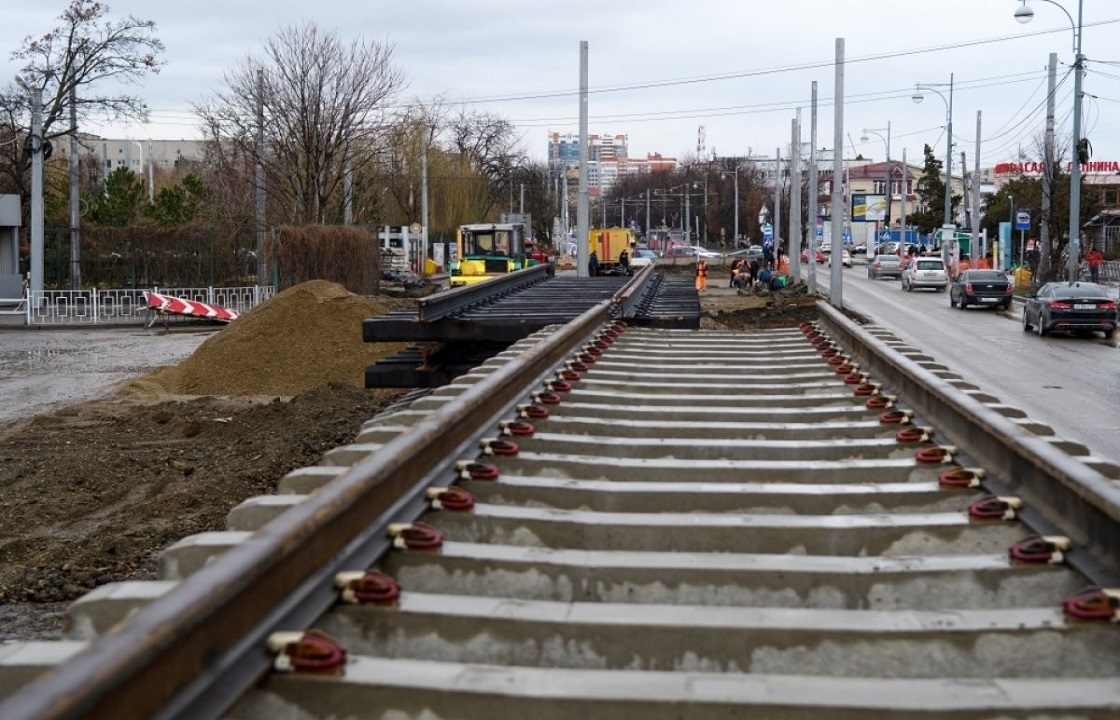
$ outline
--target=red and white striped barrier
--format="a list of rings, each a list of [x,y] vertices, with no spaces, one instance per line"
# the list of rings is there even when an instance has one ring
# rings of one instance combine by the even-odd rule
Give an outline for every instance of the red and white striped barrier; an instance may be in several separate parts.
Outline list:
[[[148,309],[164,314],[171,314],[188,316],[227,322],[231,321],[239,317],[239,311],[217,306],[152,292],[144,292]]]

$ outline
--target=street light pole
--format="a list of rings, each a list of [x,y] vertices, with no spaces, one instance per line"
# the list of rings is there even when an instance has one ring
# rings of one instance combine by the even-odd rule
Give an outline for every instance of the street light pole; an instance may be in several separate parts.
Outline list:
[[[1083,18],[1083,0],[1078,0],[1078,16],[1076,22],[1064,6],[1054,0],[1041,0],[1056,6],[1065,13],[1070,22],[1073,33],[1075,61],[1074,65],[1075,75],[1072,132],[1070,187],[1069,241],[1067,262],[1068,281],[1073,282],[1077,280],[1079,269],[1080,242],[1079,238],[1080,224],[1080,214],[1081,158],[1080,154],[1081,136],[1082,90],[1084,67],[1084,57],[1082,53]],[[1033,19],[1034,13],[1025,0],[1021,0],[1021,5],[1014,13],[1015,20],[1023,24],[1028,23]]]
[[[886,196],[886,208],[884,222],[884,226],[889,234],[890,228],[891,213],[893,194],[892,190],[893,170],[890,159],[891,155],[890,149],[891,137],[891,133],[890,122],[888,121],[886,129],[878,128],[864,129],[861,141],[866,141],[869,133],[876,135],[885,141],[886,161],[885,184],[884,188]],[[884,129],[886,133],[885,139],[881,133]],[[876,245],[878,242],[878,238],[876,238]]]
[[[915,103],[920,103],[924,98],[920,91],[925,90],[934,92],[942,99],[946,106],[946,131],[947,139],[945,168],[946,176],[943,221],[943,225],[947,226],[952,224],[952,209],[951,205],[952,193],[951,185],[952,179],[952,113],[953,91],[953,73],[950,77],[948,98],[935,87],[944,87],[945,83],[937,84],[916,84],[915,94],[911,97]]]

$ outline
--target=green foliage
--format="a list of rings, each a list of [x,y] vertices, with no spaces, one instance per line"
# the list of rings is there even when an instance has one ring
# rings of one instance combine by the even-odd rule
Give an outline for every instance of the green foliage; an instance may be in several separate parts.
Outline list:
[[[101,190],[96,196],[88,198],[86,218],[99,225],[123,227],[130,224],[140,217],[145,203],[146,188],[142,179],[138,177],[128,168],[120,167],[113,171],[106,180]]]
[[[909,221],[923,233],[928,233],[943,226],[945,205],[944,198],[946,185],[942,176],[944,163],[935,157],[931,148],[927,143],[924,147],[924,161],[923,172],[916,185],[915,191],[925,209],[919,212],[908,213]],[[958,195],[951,195],[951,217],[955,217],[955,212],[962,198]]]
[[[1063,162],[1055,161],[1051,171],[1051,210],[1048,217],[1044,217],[1042,212],[1044,185],[1042,177],[1020,176],[1004,183],[996,193],[984,198],[981,227],[987,230],[989,238],[998,238],[1000,222],[1014,222],[1014,211],[1020,207],[1030,211],[1032,228],[1025,233],[1027,237],[1041,239],[1042,224],[1046,222],[1049,233],[1049,247],[1042,247],[1041,280],[1045,282],[1062,276],[1064,264],[1063,258],[1068,244],[1070,199],[1070,175],[1062,170]],[[1099,212],[1099,201],[1095,193],[1087,192],[1084,175],[1081,179],[1080,222],[1082,226]],[[1018,239],[1018,232],[1013,232],[1014,237]]]
[[[162,189],[155,195],[154,203],[145,207],[143,215],[162,227],[168,227],[185,224],[199,219],[207,203],[213,197],[210,190],[195,174],[187,174],[178,185]]]

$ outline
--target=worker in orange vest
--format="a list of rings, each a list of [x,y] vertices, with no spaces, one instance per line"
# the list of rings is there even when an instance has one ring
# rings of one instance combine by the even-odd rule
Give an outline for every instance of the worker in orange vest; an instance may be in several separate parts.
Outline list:
[[[696,290],[701,292],[706,290],[707,282],[708,266],[706,261],[704,258],[700,257],[697,262],[696,269],[696,279],[695,284]]]

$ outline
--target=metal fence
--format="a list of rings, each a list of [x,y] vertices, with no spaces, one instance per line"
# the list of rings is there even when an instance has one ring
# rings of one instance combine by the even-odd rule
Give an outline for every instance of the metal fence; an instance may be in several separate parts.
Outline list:
[[[32,292],[24,298],[9,300],[0,299],[0,314],[22,317],[27,325],[57,325],[144,324],[150,317],[143,289],[89,289],[85,290],[49,290]],[[245,286],[241,287],[211,287],[151,288],[153,292],[244,312],[272,297],[275,290],[270,286]]]

